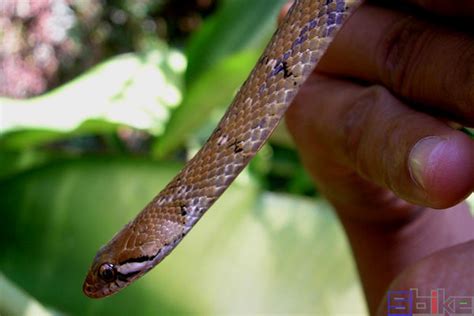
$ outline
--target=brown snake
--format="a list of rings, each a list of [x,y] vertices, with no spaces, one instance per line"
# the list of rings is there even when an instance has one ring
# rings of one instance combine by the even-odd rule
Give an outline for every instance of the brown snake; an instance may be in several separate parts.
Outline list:
[[[208,209],[227,188],[263,145],[276,127],[301,86],[317,64],[343,23],[363,0],[296,0],[285,19],[276,32],[248,78],[243,85],[217,127],[201,150],[190,160],[179,174],[128,224],[106,245],[99,250],[89,271],[82,289],[86,295],[93,298],[101,298],[115,293],[143,275],[164,259],[183,238]]]

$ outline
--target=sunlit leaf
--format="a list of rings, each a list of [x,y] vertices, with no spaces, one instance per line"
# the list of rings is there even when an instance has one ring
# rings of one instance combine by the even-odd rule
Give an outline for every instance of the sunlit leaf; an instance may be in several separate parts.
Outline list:
[[[10,133],[21,130],[46,130],[42,135],[31,133],[18,139],[24,143],[31,143],[41,139],[50,140],[53,132],[69,132],[74,131],[85,125],[90,120],[103,120],[102,128],[106,127],[107,123],[128,125],[136,128],[148,130],[156,134],[161,132],[168,117],[169,109],[175,106],[181,101],[180,82],[179,78],[184,69],[184,58],[178,52],[170,50],[163,45],[162,48],[142,54],[131,54],[121,55],[99,65],[72,81],[42,96],[26,100],[13,100],[5,98],[0,98],[0,135]]]

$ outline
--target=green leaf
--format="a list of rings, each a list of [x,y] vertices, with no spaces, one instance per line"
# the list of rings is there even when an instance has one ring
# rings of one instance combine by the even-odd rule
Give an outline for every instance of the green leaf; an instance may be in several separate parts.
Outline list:
[[[37,150],[31,149],[33,150],[12,151],[8,151],[0,150],[0,181],[4,178],[11,177],[18,173],[31,168],[56,160],[60,159],[60,155],[44,151]]]
[[[22,148],[51,140],[62,136],[66,133],[75,132],[81,133],[95,131],[102,132],[104,128],[109,130],[117,124],[122,124],[149,131],[156,134],[161,133],[168,118],[169,110],[181,101],[180,76],[184,69],[184,57],[163,45],[160,49],[141,54],[127,54],[115,57],[99,65],[72,81],[42,96],[26,100],[14,100],[0,97],[0,140],[10,148]],[[101,124],[90,124],[91,121],[101,122]]]
[[[60,314],[50,311],[44,307],[22,290],[10,281],[0,272],[0,315],[9,316],[45,316],[60,315]]]
[[[0,225],[0,271],[13,282],[24,289],[42,304],[69,314],[92,315],[221,314],[292,313],[320,314],[353,313],[365,314],[365,309],[350,253],[336,218],[323,203],[293,197],[260,192],[245,172],[211,209],[169,257],[145,277],[118,294],[103,300],[90,300],[81,293],[82,282],[94,254],[112,235],[136,214],[177,171],[181,166],[135,159],[90,158],[57,162],[0,182],[0,207],[2,214]]]
[[[245,80],[254,66],[263,47],[276,27],[276,15],[284,0],[274,1],[230,0],[222,3],[222,6],[215,15],[207,19],[201,29],[192,39],[187,49],[188,65],[186,72],[187,89],[183,101],[177,110],[173,112],[164,133],[154,146],[154,154],[159,157],[163,157],[182,145],[190,135],[196,134],[196,130],[207,121],[216,108],[221,108],[229,105],[236,91]]]
[[[271,34],[276,28],[277,23],[276,18],[278,11],[286,0],[229,0],[224,2],[215,15],[207,19],[199,31],[192,39],[187,48],[188,67],[186,71],[186,82],[188,86],[194,84],[209,68],[218,63],[225,58],[236,53],[248,50],[261,51],[263,47],[269,39]]]
[[[236,91],[248,75],[258,57],[258,53],[252,52],[244,52],[225,59],[213,67],[211,67],[201,76],[200,80],[191,85],[181,105],[173,112],[171,117],[162,136],[154,146],[154,154],[161,158],[171,152],[184,143],[189,136],[195,134],[197,129],[205,122],[207,122],[214,109],[228,105],[231,101]]]

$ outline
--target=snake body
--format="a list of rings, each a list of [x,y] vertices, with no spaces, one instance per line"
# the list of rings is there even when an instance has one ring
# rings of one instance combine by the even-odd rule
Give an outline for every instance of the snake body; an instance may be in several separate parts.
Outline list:
[[[272,132],[276,127],[301,86],[313,70],[345,20],[361,2],[361,0],[296,0],[283,22],[275,33],[250,75],[241,88],[217,127],[201,150],[189,161],[178,175],[128,224],[106,245],[99,250],[89,271],[82,289],[86,295],[93,298],[104,297],[115,293],[143,275],[164,259],[176,246],[216,200],[222,194],[268,139]]]

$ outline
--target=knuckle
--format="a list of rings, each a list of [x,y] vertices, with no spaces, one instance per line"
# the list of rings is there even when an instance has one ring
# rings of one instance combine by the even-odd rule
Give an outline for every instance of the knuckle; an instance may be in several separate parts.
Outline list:
[[[352,162],[358,170],[366,174],[368,173],[367,162],[367,157],[366,152],[367,144],[370,140],[373,126],[372,127],[373,118],[377,108],[384,103],[383,100],[387,98],[388,91],[384,87],[377,85],[373,85],[363,90],[353,101],[353,106],[343,113],[343,133],[345,141],[345,151],[347,156]]]
[[[363,90],[354,100],[353,106],[345,113],[344,121],[345,153],[358,173],[396,191],[400,177],[400,171],[405,169],[405,159],[403,150],[390,150],[394,148],[407,148],[403,125],[411,119],[410,115],[416,115],[415,111],[411,114],[401,112],[394,107],[394,97],[385,87],[378,85],[374,85]]]
[[[406,95],[411,95],[409,90],[415,86],[415,72],[423,62],[424,58],[424,49],[427,45],[436,35],[433,29],[429,27],[427,23],[417,20],[412,17],[407,17],[393,23],[387,30],[387,35],[383,41],[379,44],[376,55],[378,67],[380,69],[383,80],[396,91]]]
[[[453,99],[456,104],[470,117],[474,117],[474,89],[471,88],[474,86],[474,41],[470,38],[463,37],[458,39],[457,44],[457,52],[459,52],[459,57],[453,60],[453,67],[449,68],[450,72],[443,77],[443,84],[442,86]],[[455,90],[453,87],[453,83],[457,84]]]
[[[398,94],[411,98],[415,98],[422,102],[426,102],[448,110],[453,119],[464,121],[466,116],[471,123],[474,116],[474,90],[472,86],[474,82],[474,43],[473,38],[460,32],[444,29],[433,24],[419,20],[413,17],[405,17],[394,22],[387,28],[385,38],[379,42],[376,51],[376,65],[382,82]]]

